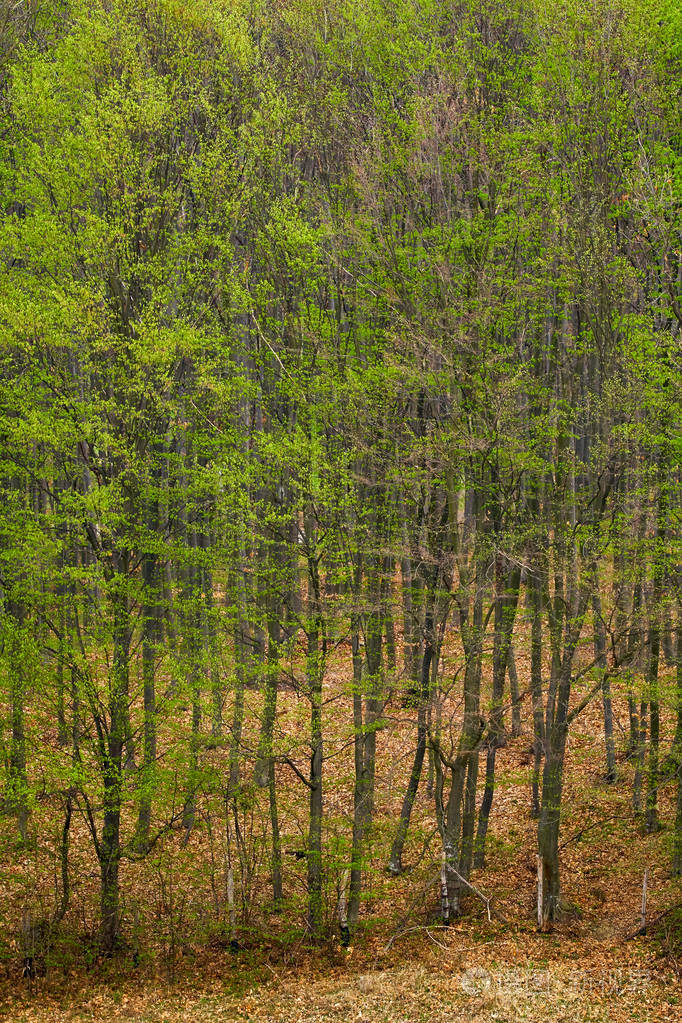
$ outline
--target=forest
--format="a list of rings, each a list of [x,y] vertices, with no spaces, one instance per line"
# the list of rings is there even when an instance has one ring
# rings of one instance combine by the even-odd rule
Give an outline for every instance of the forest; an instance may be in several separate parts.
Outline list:
[[[204,968],[269,976],[296,964],[372,962],[489,942],[561,950],[608,925],[612,947],[647,956],[680,979],[682,939],[682,7],[672,0],[2,0],[0,25],[0,989],[35,1010],[50,986],[112,974],[163,977],[167,987]]]

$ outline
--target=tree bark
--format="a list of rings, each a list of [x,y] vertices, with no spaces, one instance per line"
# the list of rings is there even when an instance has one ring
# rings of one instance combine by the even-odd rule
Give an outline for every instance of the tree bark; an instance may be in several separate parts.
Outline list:
[[[493,654],[493,684],[484,793],[479,813],[478,826],[476,838],[474,863],[477,868],[483,867],[485,860],[485,847],[489,818],[494,796],[496,752],[503,739],[502,703],[504,692],[504,685],[519,595],[520,566],[512,566],[504,573],[500,554],[496,560],[496,583],[495,632]]]
[[[425,625],[425,644],[422,660],[420,697],[418,709],[417,730],[417,742],[409,780],[401,808],[400,815],[390,854],[388,869],[391,874],[398,875],[402,872],[402,854],[409,826],[412,809],[416,796],[421,776],[427,741],[427,711],[430,693],[429,689],[433,651],[433,616],[429,610]]]
[[[145,591],[142,610],[142,655],[144,734],[143,759],[141,774],[141,791],[135,840],[136,847],[141,851],[146,850],[149,842],[149,833],[151,821],[152,801],[156,755],[156,716],[155,671],[156,646],[158,642],[159,623],[157,558],[152,554],[146,554],[143,559],[142,572]]]
[[[602,698],[605,744],[606,766],[606,782],[612,784],[617,780],[616,768],[615,745],[613,729],[613,716],[610,677],[606,670],[606,631],[602,615],[601,598],[599,590],[599,578],[596,564],[593,564],[593,573],[595,584],[592,600],[592,607],[594,619],[594,652],[597,670],[602,672]]]
[[[120,922],[119,915],[119,869],[121,854],[120,833],[123,763],[123,753],[128,715],[128,687],[129,653],[131,635],[125,573],[120,571],[111,583],[114,627],[114,648],[109,690],[109,716],[108,735],[104,737],[104,729],[100,729],[103,781],[103,825],[97,849],[100,869],[100,941],[105,950],[111,952],[118,944]]]
[[[316,529],[312,512],[308,510],[306,516],[305,531],[308,554],[307,671],[307,681],[311,712],[310,723],[309,817],[307,863],[308,909],[308,924],[313,940],[320,940],[323,932],[322,822],[323,812],[323,742],[322,719],[322,683],[326,653],[326,642],[322,612],[318,557],[315,550]]]

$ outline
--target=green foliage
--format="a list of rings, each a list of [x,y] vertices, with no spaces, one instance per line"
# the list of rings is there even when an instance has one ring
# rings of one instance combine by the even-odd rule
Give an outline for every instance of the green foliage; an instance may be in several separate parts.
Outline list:
[[[303,836],[311,753],[341,718],[316,687],[352,637],[364,672],[344,691],[360,700],[332,741],[330,760],[355,742],[371,751],[389,725],[384,703],[404,681],[390,659],[385,629],[402,582],[405,626],[423,653],[429,600],[461,641],[467,680],[494,611],[496,558],[542,575],[551,653],[574,619],[592,568],[623,548],[630,583],[642,558],[654,588],[664,576],[673,602],[679,601],[680,250],[679,5],[669,1],[490,0],[300,3],[71,0],[63,4],[14,4],[0,43],[0,587],[0,676],[7,809],[29,815],[41,775],[52,798],[73,794],[103,880],[153,847],[173,851],[172,830],[199,831],[203,814],[220,814],[225,850],[210,831],[210,854],[237,876],[237,910],[211,874],[217,933],[232,935],[230,913],[250,920],[274,834],[281,768],[303,783],[284,834]],[[323,826],[324,908],[329,925],[352,849],[348,816],[329,812]],[[181,926],[212,931],[200,909],[167,897],[164,940],[170,963]],[[271,766],[267,793],[252,781],[258,750]],[[283,708],[276,691],[286,684],[297,698]],[[116,902],[109,941],[126,915]],[[157,860],[166,888],[175,865]]]

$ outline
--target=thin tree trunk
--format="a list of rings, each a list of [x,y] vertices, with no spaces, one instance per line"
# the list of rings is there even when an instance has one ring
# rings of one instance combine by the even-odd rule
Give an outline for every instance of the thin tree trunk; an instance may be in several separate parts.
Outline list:
[[[434,639],[433,634],[433,614],[428,609],[425,626],[425,645],[422,659],[420,699],[418,709],[417,732],[417,740],[414,758],[407,788],[401,808],[399,820],[391,850],[388,867],[390,874],[397,875],[402,872],[402,854],[409,826],[412,809],[418,789],[426,749],[427,735],[427,709],[429,701],[429,688]]]
[[[60,629],[57,670],[57,707],[58,741],[60,747],[65,748],[68,743],[68,729],[66,715],[66,689],[65,678],[68,647],[67,628],[68,615],[67,610],[67,587],[61,580],[56,589],[56,595],[59,605],[59,631]],[[63,553],[60,560],[62,572],[64,571],[65,561]]]
[[[145,592],[142,611],[142,662],[143,684],[144,726],[144,739],[140,802],[135,839],[135,845],[141,852],[148,848],[151,819],[152,798],[156,757],[156,716],[155,669],[156,645],[158,641],[159,621],[158,601],[159,595],[157,591],[158,581],[157,563],[155,555],[148,554],[143,558],[142,571]]]
[[[269,783],[269,765],[272,758],[273,730],[276,716],[279,669],[279,646],[281,638],[279,634],[279,623],[276,619],[276,612],[271,608],[268,617],[268,646],[263,713],[256,762],[254,770],[254,780],[259,787],[266,787]]]
[[[510,686],[512,721],[512,738],[518,738],[521,734],[521,702],[513,641],[509,643],[507,668]]]
[[[265,736],[261,754],[265,759],[267,767],[267,781],[269,798],[272,844],[272,874],[273,900],[275,907],[279,907],[283,900],[282,869],[282,857],[277,802],[275,763],[273,751],[273,732],[276,709],[276,702],[279,671],[280,628],[275,609],[271,607],[271,612],[268,619],[268,634],[266,698],[269,708],[267,712],[268,720],[263,726]]]
[[[308,618],[307,683],[311,710],[310,727],[309,818],[307,864],[308,904],[308,923],[313,940],[320,940],[323,931],[322,868],[323,765],[322,701],[322,684],[326,646],[322,613],[318,560],[313,553],[316,531],[312,512],[306,514],[305,533],[309,548],[308,563]]]
[[[354,722],[360,722],[359,751],[356,746],[356,774],[354,794],[354,818],[352,858],[348,905],[348,919],[351,929],[358,922],[364,848],[368,830],[371,825],[373,813],[377,726],[379,715],[382,674],[382,644],[384,628],[384,612],[387,581],[378,558],[368,574],[369,611],[366,617],[365,634],[365,654],[367,671],[362,680],[359,692],[359,706],[354,695]],[[365,695],[365,706],[363,715],[363,690]]]
[[[641,816],[643,812],[642,795],[644,762],[648,727],[647,717],[648,713],[648,701],[640,701],[639,710],[636,714],[635,719],[636,736],[635,743],[634,759],[635,767],[633,783],[632,803],[634,815]]]
[[[199,749],[201,718],[200,662],[202,629],[202,610],[201,587],[199,576],[200,570],[196,562],[197,554],[197,528],[193,525],[188,528],[188,549],[187,583],[184,596],[185,643],[186,657],[185,670],[191,698],[191,728],[189,742],[189,758],[185,799],[183,810],[183,846],[188,843],[195,822],[197,797],[199,782]]]
[[[29,813],[26,761],[25,713],[24,706],[26,683],[25,673],[26,669],[23,645],[24,611],[22,603],[12,600],[7,600],[7,614],[9,621],[9,627],[5,635],[5,653],[9,668],[9,691],[11,735],[8,762],[7,797],[6,801],[8,810],[16,815],[20,843],[26,844]]]
[[[204,607],[203,626],[205,654],[208,658],[207,673],[212,705],[211,724],[211,734],[214,740],[218,740],[222,734],[223,722],[222,718],[223,710],[223,692],[220,674],[218,666],[218,645],[213,588],[213,572],[205,566],[203,570]],[[204,541],[208,542],[208,537],[204,535]]]
[[[417,690],[419,675],[420,631],[419,626],[421,586],[419,577],[414,571],[411,556],[411,551],[406,512],[403,504],[401,504],[402,520],[402,541],[401,576],[402,584],[404,673],[406,681],[406,697],[410,700]]]
[[[118,942],[120,921],[119,916],[119,869],[121,852],[120,830],[124,741],[126,735],[130,633],[129,615],[127,597],[123,589],[124,585],[123,573],[119,572],[113,583],[114,651],[109,693],[109,726],[106,741],[102,735],[103,771],[103,825],[97,850],[100,868],[100,909],[101,913],[100,936],[101,944],[106,951],[112,951]]]
[[[545,734],[543,704],[542,663],[542,588],[540,573],[533,570],[529,577],[529,592],[531,611],[531,691],[533,718],[533,764],[531,784],[531,816],[538,819],[540,812],[540,798],[539,793],[541,765],[545,741]]]
[[[556,695],[556,701],[551,728],[547,734],[540,817],[538,823],[538,852],[542,859],[543,882],[544,886],[543,899],[544,924],[547,925],[556,919],[559,907],[560,887],[559,864],[559,839],[560,815],[566,742],[569,723],[569,704],[571,689],[573,660],[591,593],[590,585],[584,582],[573,616],[567,620],[566,632]]]
[[[73,804],[73,790],[69,789],[66,794],[66,801],[64,821],[62,827],[59,850],[60,858],[61,889],[61,896],[59,904],[56,908],[53,918],[53,923],[58,924],[62,921],[69,907],[70,895],[69,856],[69,846],[70,832]]]
[[[351,928],[355,926],[359,913],[359,903],[362,875],[362,853],[364,778],[364,737],[362,695],[363,655],[360,640],[360,626],[359,615],[354,615],[351,624],[351,637],[353,680],[354,777],[353,825],[349,882],[349,896],[347,914],[348,923]],[[356,579],[355,593],[358,593],[360,580],[358,572]]]
[[[610,676],[606,670],[606,630],[602,615],[601,600],[599,589],[599,578],[596,564],[593,564],[593,576],[595,580],[595,586],[592,599],[592,605],[594,621],[594,652],[597,670],[602,672],[602,696],[606,762],[606,783],[613,784],[616,780],[616,764]]]
[[[677,877],[682,876],[682,614],[677,622],[675,655],[676,663],[676,688],[677,716],[673,755],[676,763],[677,789],[676,814],[674,827],[672,868],[673,876]]]
[[[489,727],[489,742],[486,763],[486,773],[484,793],[479,814],[474,863],[477,868],[483,867],[485,860],[485,848],[489,819],[494,796],[496,753],[502,741],[503,724],[502,717],[502,702],[504,691],[504,684],[519,595],[520,567],[514,566],[504,576],[501,555],[496,560],[496,586],[495,631],[493,657],[493,682],[492,703]]]
[[[245,628],[243,617],[245,609],[243,596],[242,575],[240,570],[235,574],[236,584],[236,608],[233,633],[234,651],[234,699],[229,750],[229,772],[226,796],[228,802],[236,796],[240,782],[240,763],[241,745],[244,715],[245,665],[247,654],[245,648],[244,634]]]
[[[308,845],[308,917],[311,934],[316,939],[321,937],[323,925],[322,886],[322,814],[323,808],[322,785],[323,746],[321,705],[322,701],[321,682],[319,667],[319,631],[313,627],[309,635],[309,650],[308,655],[310,664],[308,679],[310,690],[311,713],[310,728],[311,739],[309,824]]]
[[[647,831],[651,833],[660,829],[657,811],[657,797],[659,778],[659,747],[660,721],[658,695],[658,682],[660,651],[660,632],[656,618],[657,612],[654,608],[654,618],[651,623],[649,641],[648,692],[650,699],[649,704],[650,712],[649,749],[645,822]]]
[[[656,544],[653,551],[652,584],[652,604],[649,616],[649,656],[647,684],[650,706],[650,733],[648,767],[646,809],[646,827],[649,834],[660,829],[657,808],[657,800],[659,780],[659,749],[660,727],[659,692],[659,672],[661,637],[661,602],[664,578],[662,545],[666,538],[667,492],[667,482],[664,477],[668,467],[666,444],[659,457],[658,470],[659,485],[656,534]]]

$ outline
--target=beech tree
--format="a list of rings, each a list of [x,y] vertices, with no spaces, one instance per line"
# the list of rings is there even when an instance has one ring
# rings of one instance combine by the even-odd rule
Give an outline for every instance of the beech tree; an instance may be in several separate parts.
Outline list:
[[[57,838],[48,840],[59,867],[50,927],[73,925],[70,855],[74,819],[85,824],[99,881],[98,942],[110,952],[131,932],[129,876],[205,861],[208,881],[197,907],[238,948],[238,930],[286,913],[312,942],[322,942],[338,918],[345,943],[361,928],[380,868],[395,877],[424,855],[447,921],[464,909],[490,859],[507,747],[530,746],[528,815],[537,821],[541,928],[550,928],[562,913],[561,856],[570,729],[594,700],[601,704],[600,771],[608,785],[627,784],[634,831],[644,837],[668,823],[674,873],[682,871],[682,661],[680,655],[680,289],[679,14],[674,3],[478,2],[196,2],[14,4],[0,27],[0,497],[0,681],[3,811],[13,817],[11,849],[35,847],[44,817],[34,812],[39,787]],[[418,853],[418,831],[426,822],[440,844]]]

